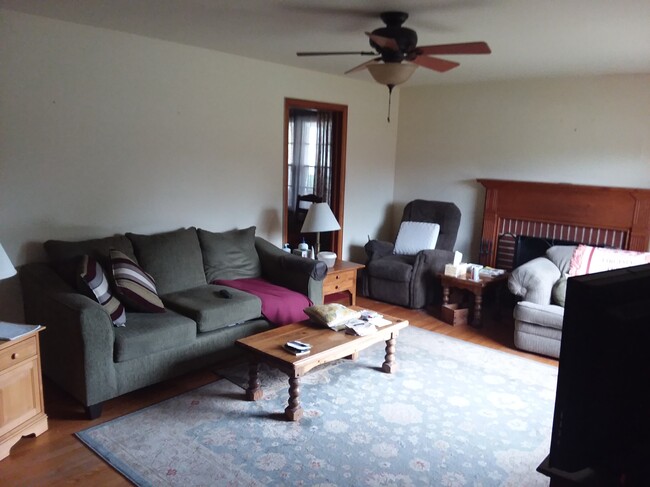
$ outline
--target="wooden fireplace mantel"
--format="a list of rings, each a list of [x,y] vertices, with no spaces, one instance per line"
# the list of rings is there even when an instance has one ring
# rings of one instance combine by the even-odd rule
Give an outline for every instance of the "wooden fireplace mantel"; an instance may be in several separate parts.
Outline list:
[[[532,227],[538,234],[541,227],[547,232],[546,237],[553,233],[554,238],[563,238],[581,243],[608,245],[630,250],[648,251],[650,243],[650,189],[643,189],[516,181],[489,179],[477,179],[486,189],[482,236],[480,251],[480,262],[485,265],[496,266],[497,258],[497,243],[500,236],[506,233],[541,236],[533,233]],[[591,240],[587,239],[584,235],[589,235]]]

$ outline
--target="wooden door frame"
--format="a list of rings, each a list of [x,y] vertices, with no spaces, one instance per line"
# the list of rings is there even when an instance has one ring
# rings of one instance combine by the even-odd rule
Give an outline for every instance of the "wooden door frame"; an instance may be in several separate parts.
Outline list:
[[[341,259],[342,255],[343,231],[344,227],[344,209],[346,164],[347,120],[348,107],[344,105],[314,101],[289,98],[285,98],[284,107],[283,192],[282,238],[285,243],[288,237],[288,206],[287,202],[288,194],[288,139],[289,111],[294,108],[323,110],[336,112],[341,116],[340,127],[340,141],[337,133],[333,134],[333,167],[337,166],[338,159],[338,171],[334,170],[332,181],[332,203],[331,208],[341,227],[340,231],[332,233],[332,249]]]

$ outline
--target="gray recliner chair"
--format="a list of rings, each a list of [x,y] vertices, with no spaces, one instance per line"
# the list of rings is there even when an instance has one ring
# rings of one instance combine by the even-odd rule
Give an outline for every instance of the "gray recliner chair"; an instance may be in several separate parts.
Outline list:
[[[401,222],[410,221],[436,223],[441,226],[435,248],[431,250],[422,250],[414,255],[402,255],[394,254],[394,243],[376,240],[369,241],[364,247],[368,258],[363,280],[363,294],[370,298],[411,308],[421,308],[433,302],[436,292],[440,287],[436,274],[444,272],[444,266],[453,261],[453,249],[456,241],[461,215],[459,208],[454,203],[437,201],[413,200],[405,206]]]

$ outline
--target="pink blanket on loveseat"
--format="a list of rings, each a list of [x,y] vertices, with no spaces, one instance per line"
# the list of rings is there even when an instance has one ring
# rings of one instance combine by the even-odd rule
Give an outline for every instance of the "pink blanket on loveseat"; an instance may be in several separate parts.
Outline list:
[[[261,300],[262,315],[273,324],[278,325],[283,325],[309,319],[303,310],[313,304],[305,295],[299,293],[280,286],[275,285],[261,278],[244,278],[233,280],[213,280],[211,284],[223,285],[247,292],[256,296]]]

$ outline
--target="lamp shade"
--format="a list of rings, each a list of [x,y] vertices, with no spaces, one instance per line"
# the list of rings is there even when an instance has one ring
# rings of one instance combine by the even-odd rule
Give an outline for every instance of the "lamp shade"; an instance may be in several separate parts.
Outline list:
[[[16,269],[15,269],[1,244],[0,245],[0,280],[8,278],[16,275]]]
[[[378,83],[390,86],[395,86],[405,82],[410,78],[419,65],[414,64],[406,62],[408,63],[384,63],[370,64],[367,68],[370,72],[371,75]]]
[[[341,228],[339,224],[327,203],[315,203],[310,206],[301,230],[301,233],[305,233],[324,232],[338,230]]]

